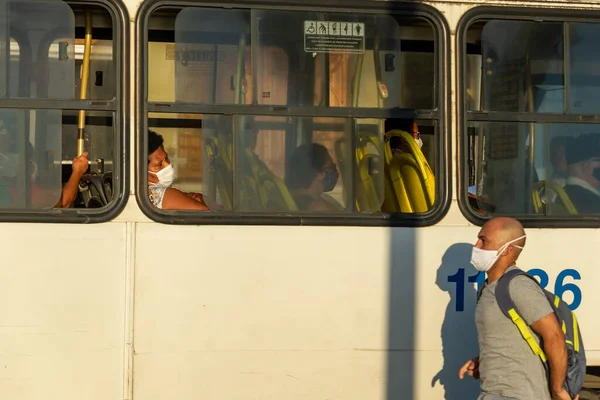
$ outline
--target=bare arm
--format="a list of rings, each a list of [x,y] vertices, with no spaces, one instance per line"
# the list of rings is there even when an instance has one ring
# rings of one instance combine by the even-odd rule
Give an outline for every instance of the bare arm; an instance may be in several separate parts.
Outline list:
[[[202,202],[196,199],[193,199],[177,189],[169,187],[165,191],[162,203],[162,208],[166,210],[194,210],[209,211],[208,207]]]
[[[84,152],[82,155],[73,159],[72,173],[67,183],[63,187],[59,201],[55,208],[67,208],[71,207],[76,198],[78,191],[79,182],[82,176],[84,175],[88,168],[88,153]]]
[[[334,212],[338,211],[335,208],[326,201],[320,198],[318,198],[313,201],[310,205],[308,210],[315,211],[319,211]]]
[[[547,357],[550,369],[550,388],[554,399],[570,399],[570,397],[563,388],[567,367],[567,352],[565,342],[565,338],[554,313],[550,313],[531,324],[532,329],[543,339],[543,350]]]

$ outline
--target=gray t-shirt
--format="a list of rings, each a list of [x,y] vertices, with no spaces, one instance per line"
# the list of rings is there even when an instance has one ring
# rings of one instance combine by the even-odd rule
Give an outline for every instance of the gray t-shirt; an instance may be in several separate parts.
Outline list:
[[[534,354],[514,323],[501,312],[494,294],[497,280],[484,288],[476,308],[475,316],[480,350],[480,367],[481,388],[483,392],[521,400],[551,400],[545,370],[539,356]],[[510,281],[509,289],[511,297],[524,321],[530,325],[553,311],[546,297],[540,288],[528,278],[523,276],[517,276]],[[539,338],[530,327],[533,336],[539,344]],[[516,269],[514,265],[507,270]]]

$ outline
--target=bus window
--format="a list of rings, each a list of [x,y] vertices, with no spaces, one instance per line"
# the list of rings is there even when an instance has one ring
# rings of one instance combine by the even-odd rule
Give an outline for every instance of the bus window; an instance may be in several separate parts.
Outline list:
[[[600,209],[589,205],[597,201],[596,196],[600,183],[593,175],[596,153],[583,155],[584,141],[589,149],[597,145],[593,136],[597,131],[594,125],[586,124],[576,114],[594,114],[600,107],[596,93],[600,88],[597,72],[600,62],[600,56],[593,41],[599,24],[494,20],[485,20],[473,23],[468,31],[465,57],[466,83],[468,162],[469,170],[467,188],[470,206],[477,215],[529,215],[534,217],[600,213]],[[480,43],[479,57],[472,49]],[[580,196],[579,191],[586,190],[591,196]],[[481,65],[481,74],[476,68]],[[516,122],[524,119],[530,122]],[[528,117],[515,117],[524,114]]]
[[[340,215],[346,213],[373,215],[396,213],[414,214],[432,212],[436,201],[435,170],[440,152],[438,112],[423,111],[414,128],[396,124],[386,133],[387,122],[394,120],[412,120],[416,110],[433,110],[437,104],[435,32],[432,23],[423,18],[377,14],[354,14],[327,12],[204,8],[200,7],[163,7],[152,12],[147,24],[149,42],[143,48],[148,53],[147,96],[148,128],[162,135],[176,171],[185,164],[190,173],[183,177],[178,171],[173,187],[185,193],[200,191],[211,213],[256,213],[277,216],[304,213]],[[141,197],[141,204],[149,216],[161,211]],[[390,147],[390,141],[404,144],[401,150]],[[188,128],[188,119],[193,119],[195,126]],[[149,189],[140,185],[140,194]]]
[[[0,19],[0,33],[2,44],[9,37],[10,49],[0,47],[0,61],[4,66],[0,75],[0,96],[20,103],[20,109],[0,109],[0,210],[13,214],[22,210],[41,211],[58,207],[95,208],[108,206],[115,203],[114,193],[121,189],[112,185],[113,177],[121,168],[113,162],[120,142],[115,139],[117,77],[116,61],[113,57],[113,21],[111,12],[102,6],[73,4],[58,0],[25,1],[3,0],[0,4],[0,12],[7,17]],[[76,168],[79,173],[73,173],[73,159],[83,153],[87,153],[88,167],[84,172],[84,164]],[[28,108],[27,103],[44,99],[45,109]],[[77,220],[79,214],[71,213],[62,220]],[[97,103],[89,103],[90,99],[103,100]],[[73,107],[79,100],[80,109]],[[64,185],[71,180],[74,184]]]

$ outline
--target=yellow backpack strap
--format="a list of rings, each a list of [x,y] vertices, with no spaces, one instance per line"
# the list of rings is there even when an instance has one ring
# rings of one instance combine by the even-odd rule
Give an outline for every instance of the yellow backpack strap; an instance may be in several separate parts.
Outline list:
[[[515,277],[521,275],[526,276],[530,278],[539,285],[535,279],[531,277],[523,271],[519,269],[514,269],[507,272],[499,279],[495,289],[495,296],[499,307],[505,316],[509,318],[517,327],[522,336],[528,344],[534,354],[539,356],[543,363],[546,363],[547,358],[541,347],[539,345],[534,338],[527,324],[519,314],[515,305],[510,296],[509,289],[510,281]]]
[[[529,328],[525,321],[519,315],[513,307],[508,312],[509,316],[513,322],[519,330],[522,336],[526,341],[531,349],[532,349],[533,353],[539,356],[543,363],[547,361],[545,354],[533,337]]]

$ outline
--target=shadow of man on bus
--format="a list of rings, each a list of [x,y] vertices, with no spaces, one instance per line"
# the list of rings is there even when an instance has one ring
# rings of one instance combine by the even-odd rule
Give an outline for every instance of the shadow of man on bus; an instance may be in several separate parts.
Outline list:
[[[473,283],[468,280],[474,281],[477,272],[470,263],[472,244],[464,243],[460,243],[450,246],[443,256],[436,278],[436,284],[440,289],[449,293],[450,297],[441,331],[441,335],[443,350],[443,368],[432,378],[432,388],[438,380],[444,388],[446,400],[463,400],[475,399],[479,392],[479,381],[467,376],[463,380],[459,379],[458,373],[460,368],[465,362],[479,353],[474,315],[477,293]]]

